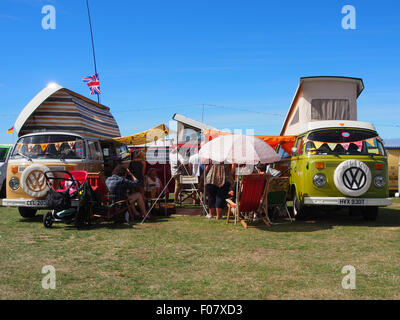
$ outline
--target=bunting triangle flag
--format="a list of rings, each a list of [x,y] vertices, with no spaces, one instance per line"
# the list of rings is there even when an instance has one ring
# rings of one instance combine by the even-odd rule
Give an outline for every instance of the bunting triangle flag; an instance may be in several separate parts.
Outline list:
[[[20,152],[19,151],[22,145],[21,144],[17,144],[16,148],[16,152]]]
[[[56,142],[58,143],[54,143],[54,145],[57,152],[60,148],[62,144],[61,142]]]
[[[363,145],[363,141],[355,141],[357,142],[352,142],[359,148],[357,149],[362,150]]]
[[[346,151],[349,149],[350,143],[341,143],[341,144]]]
[[[43,143],[45,144],[40,144],[42,152],[44,152],[47,148],[49,144],[47,143]]]
[[[75,143],[75,141],[69,141],[68,144],[71,150],[72,148],[73,150]]]
[[[332,151],[336,148],[337,144],[338,143],[327,143],[328,146]]]
[[[375,146],[375,138],[372,138],[367,140],[365,141],[372,146]]]
[[[316,149],[319,149],[323,144],[323,142],[315,141],[313,141],[314,144]]]
[[[31,152],[35,145],[36,144],[28,144],[28,152]]]

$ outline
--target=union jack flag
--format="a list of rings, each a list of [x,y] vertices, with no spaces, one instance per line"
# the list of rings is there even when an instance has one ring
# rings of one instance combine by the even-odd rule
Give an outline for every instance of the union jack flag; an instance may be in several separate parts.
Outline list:
[[[83,78],[83,82],[85,82],[88,86],[90,89],[90,94],[100,94],[100,85],[99,78],[98,74],[96,74],[86,77]]]

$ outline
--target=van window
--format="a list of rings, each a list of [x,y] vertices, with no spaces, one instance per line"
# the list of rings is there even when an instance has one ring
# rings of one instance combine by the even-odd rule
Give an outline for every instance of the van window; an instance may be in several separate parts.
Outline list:
[[[118,146],[116,147],[117,157],[123,161],[131,159],[130,158],[130,153],[128,147],[125,145],[121,145],[123,146]]]
[[[0,147],[0,162],[5,162],[5,160],[6,160],[9,148],[7,147]]]
[[[42,135],[35,135],[22,137],[18,140],[11,156],[12,159],[20,159],[24,158],[35,159],[85,159],[85,142],[80,137],[69,135],[52,135],[44,134]]]
[[[297,110],[292,119],[290,125],[293,125],[299,122],[299,108],[297,108]]]
[[[312,132],[308,135],[308,139],[305,150],[307,152],[313,148],[317,149],[317,154],[354,155],[386,155],[382,143],[378,137],[376,132],[357,129],[335,128],[337,129],[326,129]]]
[[[88,158],[91,160],[102,160],[100,148],[99,143],[95,141],[88,141]]]
[[[297,139],[295,147],[297,148],[296,156],[297,155],[299,156],[303,154],[304,138],[304,136],[302,136]]]

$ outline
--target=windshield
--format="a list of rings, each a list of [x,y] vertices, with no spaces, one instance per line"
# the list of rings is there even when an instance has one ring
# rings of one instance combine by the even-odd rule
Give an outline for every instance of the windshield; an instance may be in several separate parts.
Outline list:
[[[33,159],[85,159],[85,145],[82,138],[70,135],[35,135],[33,136],[27,136],[19,139],[13,152],[11,157],[14,159],[22,158]]]
[[[1,147],[0,150],[0,162],[5,162],[8,152],[9,148],[7,148]]]
[[[318,154],[329,155],[329,154],[340,155],[386,155],[381,141],[376,132],[357,129],[336,128],[338,129],[329,129],[312,132],[308,135],[305,147],[305,152],[308,153],[314,151]]]

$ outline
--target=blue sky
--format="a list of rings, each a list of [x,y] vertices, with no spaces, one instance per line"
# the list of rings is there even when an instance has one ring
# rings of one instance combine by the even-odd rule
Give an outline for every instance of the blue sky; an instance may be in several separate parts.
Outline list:
[[[204,122],[222,129],[254,129],[256,134],[278,134],[301,76],[326,75],[362,77],[366,88],[358,100],[358,120],[374,122],[382,138],[399,138],[400,108],[400,2],[394,1],[318,1],[214,0],[192,1],[170,0],[122,1],[90,0],[96,51],[102,91],[102,103],[110,107],[119,124],[123,135],[139,132],[162,123],[169,123],[175,111],[201,121],[201,103],[215,105],[205,107]],[[90,38],[85,0],[2,0],[0,11],[1,46],[0,55],[0,114],[1,118],[0,143],[13,143],[13,136],[6,134],[21,110],[38,91],[53,81],[89,97],[89,91],[80,79],[93,73]],[[356,7],[357,30],[345,30],[341,28],[342,8],[346,3]],[[42,7],[48,3],[56,7],[56,30],[42,30]]]

